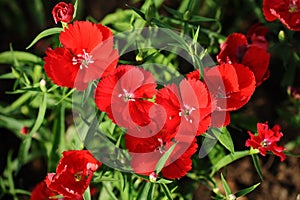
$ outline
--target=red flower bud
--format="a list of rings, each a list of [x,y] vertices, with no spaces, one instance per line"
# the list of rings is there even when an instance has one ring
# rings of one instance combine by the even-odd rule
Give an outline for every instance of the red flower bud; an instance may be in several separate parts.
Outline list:
[[[62,22],[69,23],[73,18],[74,8],[73,4],[68,4],[64,2],[59,2],[59,3],[55,5],[52,11],[52,13],[54,20],[56,24],[60,21]]]

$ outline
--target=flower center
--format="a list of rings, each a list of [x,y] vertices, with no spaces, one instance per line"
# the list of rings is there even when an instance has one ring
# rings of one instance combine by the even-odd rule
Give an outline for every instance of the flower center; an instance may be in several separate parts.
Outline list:
[[[165,142],[162,142],[164,141],[160,138],[158,138],[158,140],[160,144],[160,146],[155,149],[158,150],[161,154],[165,152],[165,146],[164,148]]]
[[[94,61],[92,57],[93,56],[88,53],[83,49],[83,54],[79,54],[75,57],[73,57],[72,62],[73,66],[74,65],[80,64],[80,69],[87,68],[90,63],[94,63]]]
[[[83,172],[78,172],[74,174],[75,181],[78,182],[82,180],[82,178]]]
[[[269,146],[270,144],[271,143],[267,140],[265,139],[261,142],[261,146],[265,148]]]
[[[134,94],[129,92],[125,89],[123,89],[123,92],[125,93],[121,93],[117,96],[120,98],[124,98],[123,99],[125,102],[130,101],[135,101],[134,96]]]
[[[298,10],[298,6],[296,4],[298,3],[294,0],[292,0],[289,5],[289,12],[292,13],[299,11]]]
[[[179,109],[182,111],[179,112],[179,116],[184,116],[187,121],[191,123],[192,123],[192,119],[189,119],[189,117],[194,110],[196,110],[195,108],[185,104],[183,107],[183,109]]]

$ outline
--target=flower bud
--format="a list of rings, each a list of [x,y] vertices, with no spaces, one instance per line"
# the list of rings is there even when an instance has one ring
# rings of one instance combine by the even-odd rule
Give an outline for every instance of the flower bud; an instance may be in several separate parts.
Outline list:
[[[54,20],[56,24],[61,21],[61,22],[68,23],[73,19],[74,8],[73,4],[68,4],[64,2],[59,2],[59,3],[55,5],[52,11],[52,13]]]
[[[152,172],[149,176],[150,183],[151,182],[156,182],[157,176],[158,175],[154,172]]]

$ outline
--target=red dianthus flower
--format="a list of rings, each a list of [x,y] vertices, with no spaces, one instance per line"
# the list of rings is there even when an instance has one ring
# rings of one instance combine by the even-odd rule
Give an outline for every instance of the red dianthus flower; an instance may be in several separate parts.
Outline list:
[[[250,137],[251,138],[247,140],[245,145],[248,147],[251,147],[259,150],[261,155],[265,156],[267,151],[272,151],[275,155],[279,156],[281,161],[285,161],[286,155],[281,151],[285,150],[285,148],[276,144],[280,139],[283,135],[281,131],[280,125],[276,125],[271,129],[270,130],[267,123],[258,123],[257,126],[257,135],[252,134],[250,131],[248,133]]]
[[[63,87],[76,88],[79,90],[84,90],[91,81],[107,75],[113,72],[118,61],[119,57],[118,51],[113,48],[113,39],[112,32],[106,27],[100,24],[96,24],[86,21],[75,21],[74,23],[69,25],[65,30],[60,33],[60,40],[63,46],[63,47],[53,49],[49,48],[46,52],[46,56],[44,59],[45,63],[44,68],[49,78],[56,84]]]
[[[121,65],[116,69],[115,73],[99,81],[95,93],[95,101],[98,108],[102,111],[107,113],[108,117],[114,121],[117,125],[122,126],[126,128],[137,126],[144,126],[150,123],[149,112],[150,108],[155,104],[153,102],[146,100],[153,97],[156,93],[156,81],[150,72],[144,70],[140,68],[129,65]]]
[[[287,28],[291,30],[300,31],[300,1],[298,0],[264,0],[263,3],[263,12],[265,17],[267,21],[273,21],[277,19],[279,19]]]
[[[234,33],[229,35],[224,43],[222,43],[220,47],[221,51],[217,56],[217,59],[220,64],[227,63],[232,64],[237,63],[242,64],[248,67],[254,74],[256,82],[256,86],[258,86],[269,77],[269,71],[268,67],[270,58],[270,55],[265,47],[269,45],[265,43],[267,41],[261,41],[264,36],[260,35],[259,36],[254,33],[256,32],[252,30],[250,40],[251,38],[252,43],[248,43],[246,36],[240,33]]]
[[[63,152],[63,156],[60,161],[56,169],[56,173],[48,173],[47,177],[46,177],[45,181],[49,189],[50,189],[62,195],[67,198],[80,198],[89,185],[94,173],[102,164],[101,162],[97,161],[89,151],[85,150],[71,150]]]

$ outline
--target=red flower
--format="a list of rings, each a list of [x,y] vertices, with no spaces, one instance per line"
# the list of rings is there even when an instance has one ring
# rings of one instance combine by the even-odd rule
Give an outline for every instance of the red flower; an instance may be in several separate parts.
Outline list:
[[[248,102],[252,95],[255,89],[255,79],[253,73],[246,67],[240,64],[222,64],[214,67],[209,68],[205,71],[205,75],[204,79],[210,92],[214,95],[217,101],[217,105],[216,110],[221,111],[231,111],[236,110],[240,108]]]
[[[69,23],[73,18],[74,11],[74,7],[72,3],[68,4],[64,2],[59,2],[59,3],[55,5],[52,11],[52,13],[54,20],[56,24],[60,21],[62,22]]]
[[[247,36],[247,38],[250,44],[248,45],[251,46],[256,46],[261,48],[267,51],[268,49],[268,41],[266,40],[266,36],[268,32],[268,28],[260,24],[261,23],[257,23],[253,25],[252,25],[248,31]]]
[[[57,198],[52,198],[58,195],[57,193],[49,189],[46,184],[45,181],[43,181],[36,185],[31,194],[30,200],[52,200]],[[83,200],[82,196],[77,198],[58,198],[58,200]]]
[[[213,92],[210,92],[212,100],[211,99],[212,108],[212,112],[210,116],[210,122],[211,120],[210,126],[214,127],[218,127],[227,126],[230,122],[230,116],[229,112],[225,111],[220,111],[217,107],[217,99]],[[195,70],[191,72],[185,75],[187,79],[191,79],[200,80],[200,70]],[[221,80],[221,76],[219,73],[219,78],[215,77],[217,79]],[[208,88],[213,90],[215,90],[214,86],[212,88]],[[216,79],[215,81],[217,82]],[[211,87],[210,85],[208,86]]]
[[[114,74],[103,79],[98,83],[95,94],[95,101],[97,106],[101,111],[106,112],[109,118],[113,120],[117,124],[127,128],[135,126],[144,126],[150,123],[149,112],[150,108],[155,104],[145,99],[152,98],[156,92],[156,84],[155,79],[150,72],[144,70],[130,65],[120,65],[116,70]]]
[[[300,1],[298,0],[264,0],[263,3],[263,12],[265,17],[267,21],[273,21],[277,19],[279,19],[288,29],[298,31],[300,30]]]
[[[245,35],[238,33],[234,33],[229,35],[224,43],[220,45],[221,50],[219,54],[217,55],[217,59],[220,64],[227,63],[231,64],[234,63],[239,63],[244,65],[248,67],[254,73],[256,82],[256,86],[258,86],[269,77],[269,72],[268,67],[270,58],[270,54],[265,49],[266,44],[263,42],[261,42],[263,35],[257,36],[253,30],[250,32],[251,36],[252,44],[249,44]],[[260,34],[262,33],[257,32]]]
[[[209,93],[204,83],[199,80],[193,79],[183,79],[179,85],[179,89],[174,84],[166,87],[158,91],[156,98],[156,103],[163,106],[165,108],[167,115],[166,127],[171,124],[169,132],[174,132],[174,130],[178,125],[183,126],[189,131],[193,133],[193,136],[199,135],[203,133],[207,130],[210,123],[210,115],[212,111],[210,98]]]
[[[89,185],[94,173],[102,164],[101,162],[97,161],[89,151],[85,150],[72,150],[63,152],[63,156],[58,165],[56,169],[56,173],[48,173],[48,174],[45,180],[47,185],[49,189],[53,190],[67,198],[77,198],[81,197],[84,192]]]
[[[47,200],[52,199],[49,197],[56,196],[57,194],[57,193],[49,189],[44,181],[41,182],[37,185],[36,185],[31,194],[30,200]]]
[[[247,140],[245,145],[248,147],[252,146],[251,147],[259,150],[261,155],[265,156],[267,151],[271,151],[272,152],[276,155],[280,157],[281,161],[285,161],[286,155],[281,151],[285,150],[285,148],[281,146],[277,146],[276,142],[277,143],[283,135],[281,131],[280,125],[276,125],[271,129],[270,130],[267,123],[259,123],[257,124],[257,128],[258,132],[256,136],[249,131],[248,133],[250,137],[251,138]]]
[[[126,145],[132,157],[131,161],[131,165],[134,172],[138,174],[149,175],[155,171],[155,168],[159,160],[169,149],[174,143],[174,141],[178,141],[177,142],[176,146],[167,160],[161,172],[164,178],[173,179],[180,178],[186,175],[187,172],[192,169],[192,163],[191,156],[195,153],[197,149],[197,145],[195,137],[191,136],[191,134],[181,135],[176,135],[176,137],[170,140],[170,136],[166,132],[162,131],[157,134],[151,137],[145,138],[138,138],[130,135],[130,132],[127,133],[125,137]]]
[[[106,27],[100,24],[96,24],[86,21],[77,21],[67,27],[64,31],[60,33],[60,40],[63,46],[64,47],[57,48],[53,50],[49,48],[46,53],[46,57],[44,59],[45,63],[44,68],[49,78],[57,85],[72,88],[76,88],[79,90],[84,90],[90,81],[103,77],[113,72],[118,61],[119,56],[117,50],[113,49],[113,38],[111,31]]]

